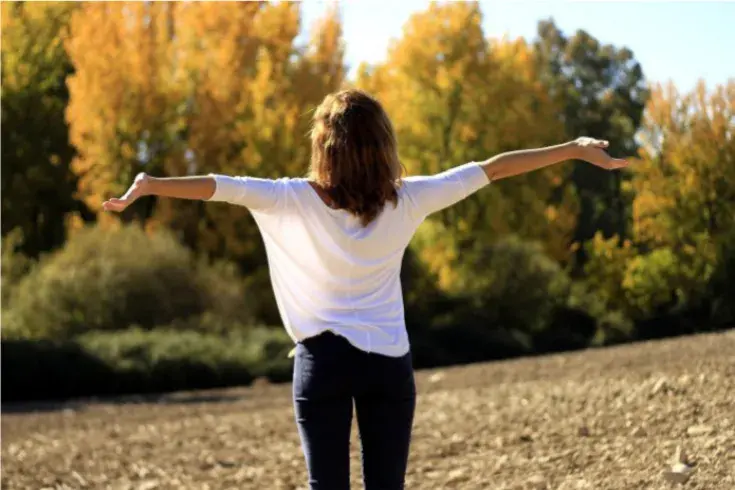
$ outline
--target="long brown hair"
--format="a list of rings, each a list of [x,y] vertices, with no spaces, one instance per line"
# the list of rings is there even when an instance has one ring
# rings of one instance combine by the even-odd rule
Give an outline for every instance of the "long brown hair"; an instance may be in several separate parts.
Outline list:
[[[387,202],[397,204],[397,191],[403,171],[397,153],[397,142],[391,121],[378,101],[366,93],[358,90],[344,90],[327,96],[315,112],[311,131],[312,151],[309,177],[328,197],[335,208],[344,209],[359,217],[364,227],[377,217]]]

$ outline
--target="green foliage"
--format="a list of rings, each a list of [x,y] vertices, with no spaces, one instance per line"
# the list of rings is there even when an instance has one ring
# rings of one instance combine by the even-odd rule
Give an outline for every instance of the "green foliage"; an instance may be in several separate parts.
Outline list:
[[[717,296],[712,294],[713,281],[722,281],[724,277],[732,274],[732,269],[719,266],[720,262],[726,262],[726,257],[720,257],[706,235],[688,237],[695,245],[674,247],[661,245],[646,253],[638,250],[627,241],[621,244],[616,236],[605,241],[599,233],[587,246],[588,260],[585,266],[585,284],[591,289],[597,291],[608,309],[624,312],[629,317],[639,321],[653,316],[698,308],[708,301],[708,297]],[[723,293],[729,288],[722,288]]]
[[[282,381],[290,377],[291,361],[285,356],[292,343],[282,329],[256,328],[246,334],[225,336],[189,331],[185,332],[163,328],[147,331],[136,327],[118,332],[94,332],[86,334],[73,341],[55,342],[44,340],[6,340],[2,341],[3,371],[3,396],[5,401],[41,399],[58,399],[86,396],[152,393],[249,384],[256,376],[263,376],[275,381]]]
[[[514,236],[507,236],[491,244],[469,243],[451,253],[462,259],[452,263],[450,279],[440,276],[445,269],[431,270],[430,262],[425,273],[434,278],[438,287],[425,301],[430,305],[422,308],[412,305],[407,312],[413,344],[421,354],[417,356],[417,365],[430,365],[449,363],[461,363],[535,353],[586,347],[596,338],[600,344],[631,336],[631,324],[620,312],[609,312],[601,298],[581,283],[573,282],[561,266],[545,254],[540,244],[525,242]],[[444,241],[452,241],[431,227],[423,239],[434,237],[439,245]]]
[[[694,307],[702,301],[715,266],[704,251],[706,243],[694,253],[688,253],[684,250],[679,252],[670,247],[658,248],[645,255],[638,255],[630,260],[626,269],[626,276],[623,283],[628,303],[634,314],[639,318],[649,316],[663,308],[670,309],[685,306]]]
[[[583,281],[590,289],[596,291],[606,306],[615,309],[629,310],[628,304],[623,286],[628,263],[638,252],[629,240],[621,242],[618,236],[607,239],[603,237],[602,233],[598,231],[593,238],[584,245],[587,259],[583,271]]]
[[[205,315],[209,324],[228,322],[251,323],[245,290],[233,267],[221,264],[211,267],[194,261],[192,253],[167,232],[144,233],[139,227],[131,225],[115,230],[105,230],[99,227],[91,227],[75,233],[61,250],[43,259],[13,290],[8,305],[10,310],[4,330],[6,336],[65,339],[92,330],[110,330],[123,329],[134,323],[146,328]]]
[[[560,121],[565,127],[568,137],[573,138],[582,135],[597,135],[610,141],[610,151],[615,155],[633,156],[637,149],[635,138],[649,95],[641,66],[629,48],[602,44],[592,35],[580,29],[572,36],[567,36],[550,20],[539,22],[535,46],[541,68],[541,79],[552,97],[563,108],[559,115]],[[580,243],[591,239],[599,229],[606,236],[627,236],[630,200],[622,189],[624,175],[619,172],[608,172],[577,161],[570,177],[580,199],[580,208],[573,240]],[[584,248],[579,248],[579,258],[584,258]]]
[[[2,237],[2,268],[0,274],[2,294],[2,305],[5,307],[13,290],[21,280],[30,270],[34,262],[21,251],[19,249],[23,242],[22,231],[16,228]]]
[[[77,181],[69,166],[75,152],[69,141],[65,112],[69,97],[65,80],[74,71],[63,45],[72,12],[80,6],[74,2],[2,2],[2,136],[2,236],[16,229],[22,230],[22,240],[18,245],[25,254],[34,257],[41,252],[60,246],[65,240],[65,218],[68,213],[75,212],[86,218],[91,218],[84,205],[74,197]]]
[[[477,244],[474,249],[462,254],[463,259],[460,267],[459,296],[470,305],[477,310],[487,324],[493,324],[519,330],[530,334],[546,329],[548,320],[554,307],[563,303],[564,297],[570,286],[570,280],[559,264],[548,257],[539,244],[524,242],[513,236],[507,236],[490,245]]]

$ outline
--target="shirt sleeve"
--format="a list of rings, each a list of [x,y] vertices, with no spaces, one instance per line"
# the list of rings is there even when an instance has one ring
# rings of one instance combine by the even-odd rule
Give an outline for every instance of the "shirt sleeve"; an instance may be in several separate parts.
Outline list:
[[[266,211],[275,209],[281,205],[285,196],[286,179],[279,179],[275,180],[251,177],[236,177],[214,174],[209,175],[215,179],[215,191],[208,201],[225,202],[246,207],[251,210]]]
[[[482,167],[476,162],[470,162],[431,176],[414,176],[403,179],[407,195],[415,207],[418,214],[423,218],[433,213],[449,207],[474,193],[488,184],[490,180]]]

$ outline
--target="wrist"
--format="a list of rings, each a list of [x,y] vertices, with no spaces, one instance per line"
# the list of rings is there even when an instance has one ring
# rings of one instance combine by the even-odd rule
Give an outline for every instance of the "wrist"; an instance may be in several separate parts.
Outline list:
[[[564,150],[566,157],[565,159],[572,160],[576,160],[583,159],[583,149],[579,146],[575,140],[573,140],[563,144]]]
[[[150,176],[146,174],[142,174],[139,178],[138,184],[142,195],[144,196],[155,195],[155,187],[159,179]]]

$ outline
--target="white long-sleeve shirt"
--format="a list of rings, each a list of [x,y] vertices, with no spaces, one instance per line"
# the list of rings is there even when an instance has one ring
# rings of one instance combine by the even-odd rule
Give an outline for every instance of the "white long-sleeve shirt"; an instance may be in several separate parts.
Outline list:
[[[397,207],[388,202],[376,219],[365,227],[349,212],[328,207],[305,178],[268,179],[214,175],[216,190],[210,200],[227,202],[248,207],[257,222],[265,244],[273,289],[282,320],[289,335],[296,342],[329,330],[344,337],[353,345],[365,351],[396,357],[406,354],[410,347],[405,324],[403,298],[400,280],[400,270],[404,252],[417,228],[427,216],[460,201],[489,183],[486,172],[474,161],[432,176],[405,178],[398,192]]]

